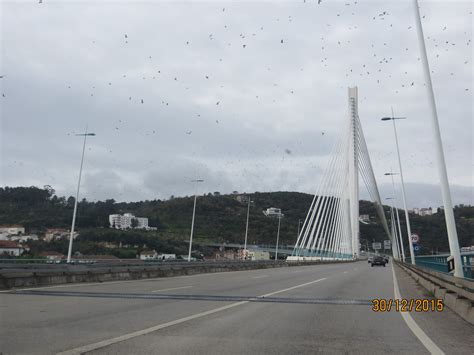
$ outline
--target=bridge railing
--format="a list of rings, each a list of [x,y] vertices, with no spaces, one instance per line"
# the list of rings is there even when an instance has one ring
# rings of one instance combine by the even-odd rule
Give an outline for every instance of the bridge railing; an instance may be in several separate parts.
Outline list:
[[[416,265],[430,269],[436,271],[445,273],[449,273],[448,264],[447,260],[450,254],[441,254],[439,255],[430,255],[416,256],[415,259]],[[462,261],[464,277],[470,279],[474,279],[474,252],[468,252],[464,253],[461,253],[461,257]],[[406,262],[408,263],[411,261],[407,257]]]

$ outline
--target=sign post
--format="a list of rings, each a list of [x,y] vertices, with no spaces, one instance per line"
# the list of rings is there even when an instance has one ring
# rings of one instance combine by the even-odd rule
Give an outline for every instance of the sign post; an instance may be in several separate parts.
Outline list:
[[[455,256],[450,256],[447,258],[448,272],[453,272],[455,268],[454,257]]]
[[[380,242],[373,242],[372,244],[372,248],[375,250],[381,250],[382,248],[382,246]]]

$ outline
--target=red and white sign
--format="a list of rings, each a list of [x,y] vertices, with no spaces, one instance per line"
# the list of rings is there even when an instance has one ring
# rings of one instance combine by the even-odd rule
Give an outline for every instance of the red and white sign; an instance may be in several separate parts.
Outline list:
[[[418,243],[420,239],[418,234],[413,233],[411,236],[413,244],[414,243]]]

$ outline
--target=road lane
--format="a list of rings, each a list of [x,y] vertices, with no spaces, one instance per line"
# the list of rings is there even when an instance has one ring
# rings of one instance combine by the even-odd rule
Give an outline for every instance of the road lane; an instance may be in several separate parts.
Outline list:
[[[366,305],[343,303],[352,300],[370,300],[374,298],[393,298],[393,281],[390,267],[369,268],[366,262],[310,266],[198,275],[170,278],[84,285],[66,285],[72,287],[53,287],[41,290],[65,292],[117,293],[159,295],[172,295],[194,297],[210,295],[217,297],[211,301],[168,299],[130,299],[71,296],[0,294],[1,320],[0,338],[7,340],[2,345],[3,354],[55,353],[115,338],[189,317],[191,319],[96,350],[97,353],[157,353],[191,353],[240,353],[247,352],[262,353],[275,352],[279,353],[298,352],[304,353],[353,351],[375,353],[383,349],[395,353],[426,353],[425,349],[397,313],[375,313]],[[214,312],[214,310],[240,302],[226,299],[227,295],[255,297],[289,289],[273,296],[286,303],[265,303],[245,302],[240,305]],[[308,298],[323,302],[320,304],[291,304],[287,299]],[[191,317],[204,312],[213,312],[201,317]],[[428,334],[436,339],[436,332]],[[291,288],[306,283],[304,287]],[[324,279],[313,284],[309,282]]]

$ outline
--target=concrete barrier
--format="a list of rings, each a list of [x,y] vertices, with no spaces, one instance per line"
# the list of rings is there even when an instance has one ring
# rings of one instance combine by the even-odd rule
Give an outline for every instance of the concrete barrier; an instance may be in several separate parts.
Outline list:
[[[456,278],[452,276],[444,274],[407,264],[403,263],[397,262],[398,265],[423,287],[434,294],[435,298],[443,300],[444,305],[452,310],[469,323],[474,324],[474,282],[469,280]]]
[[[204,262],[182,263],[161,263],[158,265],[137,264],[125,265],[90,265],[86,266],[82,265],[58,265],[57,269],[49,267],[43,270],[37,263],[35,268],[28,268],[23,267],[19,269],[10,268],[0,269],[0,289],[8,289],[28,287],[35,287],[75,283],[105,282],[109,281],[134,280],[152,278],[159,278],[207,273],[225,272],[282,267],[304,266],[322,264],[349,262],[353,261],[333,261],[301,262],[267,261],[261,262],[244,261],[240,262]]]

